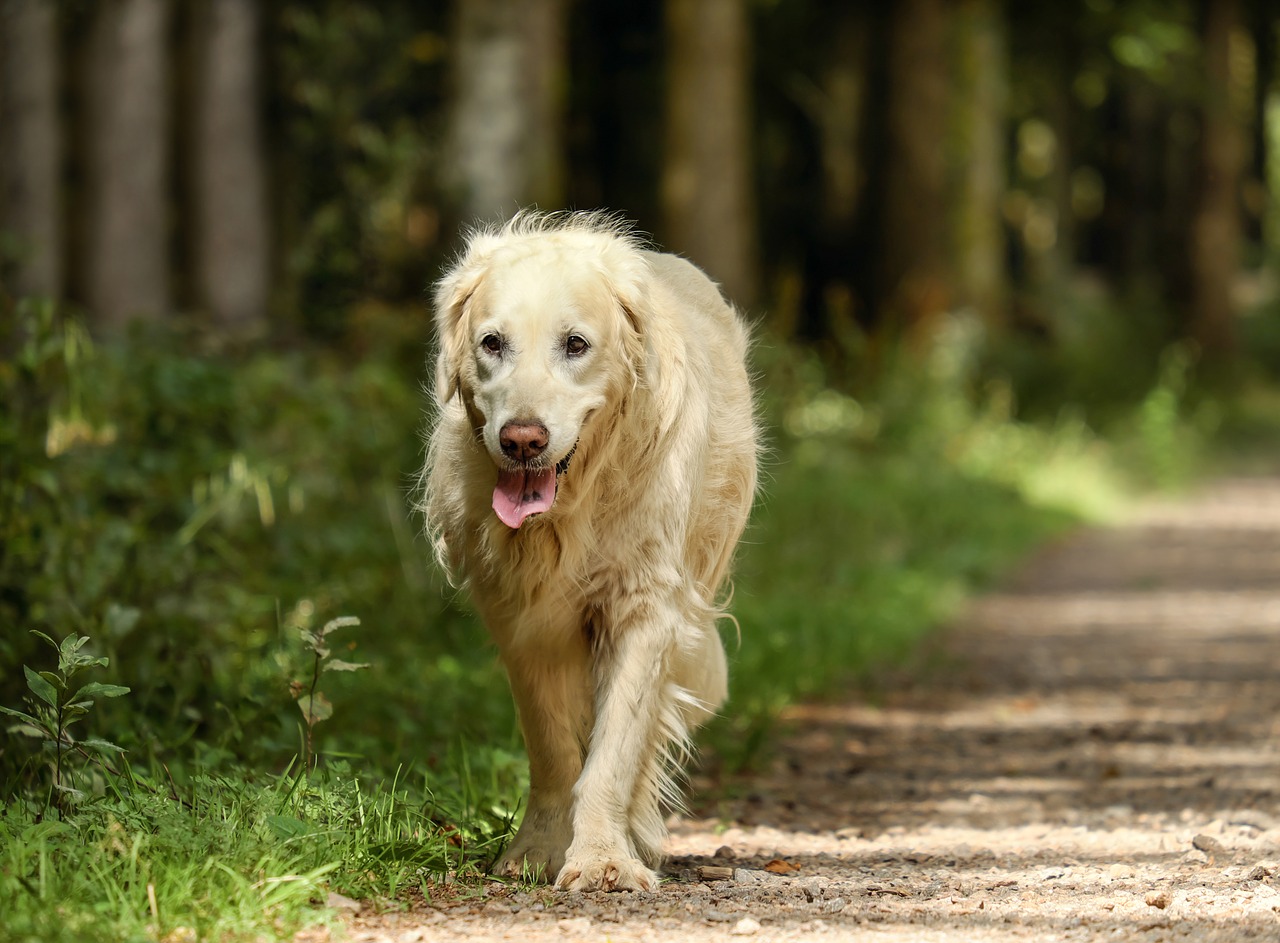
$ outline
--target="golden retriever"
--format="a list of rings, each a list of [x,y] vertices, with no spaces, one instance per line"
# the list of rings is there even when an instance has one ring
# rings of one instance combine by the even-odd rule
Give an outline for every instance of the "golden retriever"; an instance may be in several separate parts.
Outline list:
[[[421,503],[438,557],[457,582],[465,583],[497,645],[516,704],[530,762],[530,789],[524,822],[494,870],[502,875],[539,877],[571,890],[655,889],[665,833],[663,807],[679,803],[676,781],[692,730],[718,708],[726,695],[727,665],[715,622],[724,615],[720,593],[750,510],[757,478],[757,430],[747,368],[748,330],[713,282],[683,258],[646,250],[628,226],[602,213],[520,214],[502,227],[477,231],[434,290],[439,349],[435,380],[436,415],[422,477]]]

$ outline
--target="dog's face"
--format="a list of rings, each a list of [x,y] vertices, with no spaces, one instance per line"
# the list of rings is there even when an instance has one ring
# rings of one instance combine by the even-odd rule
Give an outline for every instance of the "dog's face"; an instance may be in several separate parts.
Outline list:
[[[539,242],[502,248],[464,263],[441,283],[439,319],[441,354],[437,379],[442,401],[459,394],[477,435],[495,466],[494,511],[508,527],[517,528],[531,515],[549,510],[584,431],[632,373],[637,334],[607,268],[566,246]]]

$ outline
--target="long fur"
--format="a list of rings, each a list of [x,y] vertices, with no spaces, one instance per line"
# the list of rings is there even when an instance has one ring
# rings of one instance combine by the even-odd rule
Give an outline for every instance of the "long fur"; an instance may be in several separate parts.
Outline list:
[[[651,251],[619,218],[602,213],[521,214],[502,226],[477,230],[436,288],[435,412],[421,484],[421,505],[438,558],[456,584],[466,586],[495,639],[512,684],[531,761],[531,796],[525,822],[496,869],[509,875],[538,871],[568,889],[652,888],[665,834],[662,811],[679,800],[676,773],[687,757],[689,734],[725,697],[726,667],[715,621],[724,615],[722,592],[756,487],[757,431],[745,362],[749,340],[743,323],[710,280],[686,261]],[[499,463],[492,428],[509,402],[547,425],[553,443],[574,443],[552,507],[512,530],[490,508]],[[593,339],[587,366],[565,365],[552,349],[557,325],[569,318]],[[512,337],[511,363],[492,367],[474,336],[481,322],[497,324]],[[594,404],[584,416],[573,412],[580,400]]]

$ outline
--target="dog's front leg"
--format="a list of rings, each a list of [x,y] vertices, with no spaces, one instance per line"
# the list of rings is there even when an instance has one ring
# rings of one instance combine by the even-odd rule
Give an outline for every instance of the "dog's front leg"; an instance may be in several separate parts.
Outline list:
[[[597,649],[596,682],[596,713],[587,760],[574,791],[573,840],[556,884],[568,890],[652,890],[657,888],[657,876],[638,856],[628,827],[637,795],[656,804],[658,791],[640,778],[662,773],[652,762],[655,752],[664,750],[673,731],[665,729],[662,720],[672,718],[670,667],[679,616],[673,606],[646,602],[632,607],[625,617],[608,625]]]
[[[586,645],[547,650],[532,646],[504,650],[503,655],[530,762],[530,789],[525,816],[514,840],[494,866],[494,872],[509,878],[551,880],[561,871],[572,836],[573,787],[581,772],[591,719],[592,685]]]

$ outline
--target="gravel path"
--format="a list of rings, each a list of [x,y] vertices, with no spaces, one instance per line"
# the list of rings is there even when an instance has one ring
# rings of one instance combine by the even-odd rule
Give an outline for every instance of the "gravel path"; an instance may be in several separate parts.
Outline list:
[[[553,941],[866,940],[971,941],[1036,940],[1203,941],[1280,940],[1280,479],[1229,479],[1184,502],[1146,508],[1123,527],[1077,534],[1042,553],[1000,591],[977,599],[940,641],[933,668],[874,708],[862,702],[809,705],[792,710],[771,769],[734,785],[731,800],[704,800],[693,815],[672,823],[670,879],[654,894],[570,894],[543,889],[522,893],[494,884],[416,902],[408,913],[353,915],[346,921],[354,941]]]

